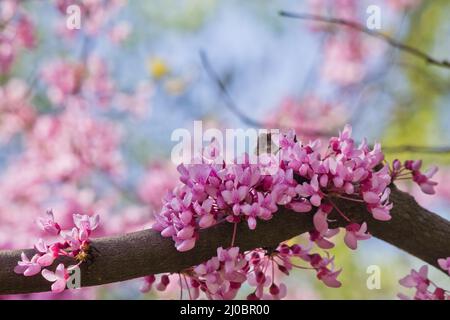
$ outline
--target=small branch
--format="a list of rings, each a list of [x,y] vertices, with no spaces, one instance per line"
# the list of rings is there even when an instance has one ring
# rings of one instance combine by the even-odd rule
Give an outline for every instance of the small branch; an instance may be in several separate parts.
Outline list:
[[[92,265],[81,265],[81,285],[85,287],[123,281],[148,275],[169,272],[177,272],[205,261],[215,255],[218,247],[228,247],[232,238],[234,224],[224,223],[201,231],[200,237],[194,249],[187,252],[178,252],[170,238],[163,238],[157,231],[145,230],[119,236],[95,239],[92,243],[94,249]],[[370,231],[374,236],[387,242],[437,267],[437,258],[450,256],[450,222],[418,205],[412,196],[399,190],[392,186],[391,200],[394,204],[391,220],[386,222],[374,220],[362,204],[347,200],[339,199],[332,200],[352,220],[358,222],[366,221]],[[275,247],[281,242],[313,229],[312,214],[296,213],[281,207],[279,211],[270,221],[259,221],[255,230],[250,230],[246,223],[238,223],[235,243],[243,251],[261,247]],[[41,276],[26,277],[15,274],[13,270],[20,258],[20,254],[24,250],[30,258],[34,253],[33,249],[0,251],[0,294],[11,294],[50,291],[50,283]],[[336,220],[333,227],[344,226],[345,222],[335,212]],[[71,262],[66,259],[57,262]]]
[[[210,78],[216,83],[220,90],[225,101],[225,106],[234,114],[246,124],[255,127],[263,127],[265,125],[249,117],[240,111],[240,110],[237,106],[229,93],[227,88],[223,81],[220,78],[212,67],[206,54],[202,49],[200,55],[202,65]]]
[[[380,39],[384,41],[393,47],[403,51],[411,55],[423,60],[429,64],[445,68],[450,68],[450,62],[446,60],[439,60],[431,56],[425,52],[417,48],[404,44],[387,35],[377,31],[369,29],[360,23],[344,19],[303,13],[296,13],[284,11],[280,11],[279,14],[284,17],[315,21],[344,26],[352,29]]]
[[[251,118],[241,112],[234,101],[225,85],[211,65],[207,55],[204,51],[200,51],[200,55],[203,66],[209,77],[216,83],[224,98],[225,106],[243,122],[248,125],[261,128],[266,126],[265,124]],[[383,147],[383,150],[387,152],[402,152],[438,154],[445,154],[450,153],[450,147],[431,147],[423,146],[401,145],[402,146]],[[334,132],[328,132],[316,130],[300,130],[299,136],[305,135],[311,137],[321,137],[326,138],[334,135]]]

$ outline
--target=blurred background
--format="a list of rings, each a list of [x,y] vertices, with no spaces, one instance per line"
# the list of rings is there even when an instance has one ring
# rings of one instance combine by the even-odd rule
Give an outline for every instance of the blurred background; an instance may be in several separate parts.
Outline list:
[[[178,177],[170,156],[174,144],[169,137],[176,128],[192,128],[194,120],[202,120],[205,128],[294,128],[303,140],[328,138],[348,123],[352,124],[356,140],[381,141],[388,159],[424,159],[424,166],[439,165],[437,195],[423,196],[416,186],[405,183],[400,187],[412,193],[424,207],[449,218],[450,186],[446,182],[450,175],[450,148],[449,69],[429,65],[424,60],[394,48],[381,40],[342,26],[283,17],[277,13],[282,10],[343,18],[365,25],[369,16],[366,9],[373,4],[379,8],[382,32],[402,43],[418,48],[439,60],[449,59],[450,2],[445,0],[330,0],[278,1],[160,0],[55,0],[1,0],[0,5],[0,195],[0,249],[31,247],[40,234],[35,219],[51,207],[63,227],[69,227],[74,212],[101,215],[101,226],[93,236],[111,235],[148,228],[164,194],[176,184]],[[288,299],[395,299],[398,292],[409,292],[399,287],[398,280],[424,263],[375,238],[361,243],[357,251],[348,250],[340,240],[331,252],[336,254],[336,264],[344,269],[340,277],[343,285],[340,289],[328,288],[307,271],[295,272],[289,281]],[[3,298],[102,299],[139,299],[178,298],[178,288],[162,293],[140,294],[140,279],[121,283],[54,294],[34,294]],[[381,290],[367,290],[367,267],[378,265],[381,271]],[[66,8],[75,3],[81,10],[80,29],[68,29]],[[447,277],[430,267],[430,278],[448,288],[450,284]]]

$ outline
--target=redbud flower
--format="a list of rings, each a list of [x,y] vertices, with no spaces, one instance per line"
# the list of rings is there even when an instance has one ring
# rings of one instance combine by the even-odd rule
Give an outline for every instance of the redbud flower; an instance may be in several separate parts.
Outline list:
[[[287,292],[286,284],[282,283],[279,286],[274,283],[270,286],[269,290],[270,294],[274,300],[278,300],[282,299],[286,296]]]
[[[38,218],[37,222],[39,227],[43,230],[47,232],[52,235],[57,235],[60,233],[61,229],[59,225],[54,221],[54,216],[52,210],[48,210],[45,217],[42,217]]]
[[[407,276],[401,279],[399,282],[402,286],[409,288],[411,288],[415,287],[420,292],[425,292],[427,289],[430,283],[427,276],[428,272],[428,267],[425,265],[420,268],[418,272],[412,269],[410,275]]]
[[[337,234],[339,233],[339,228],[334,228],[336,229],[328,229],[324,232],[320,232],[316,230],[313,230],[309,232],[310,236],[310,240],[316,243],[320,248],[325,249],[330,249],[334,247],[334,243],[328,240],[328,239],[333,237]]]
[[[98,226],[99,216],[90,217],[86,215],[73,215],[75,226],[71,231],[61,231],[58,224],[54,221],[52,211],[47,211],[47,220],[42,220],[37,223],[42,227],[43,226],[52,233],[56,233],[65,241],[61,242],[55,242],[48,245],[40,238],[34,246],[37,252],[30,261],[24,252],[22,255],[22,259],[14,269],[15,272],[27,276],[31,276],[41,272],[42,276],[49,281],[54,282],[51,288],[53,292],[57,293],[61,292],[65,289],[67,280],[69,279],[69,272],[87,259],[89,247],[89,234]],[[64,256],[72,258],[79,263],[66,268],[62,263],[58,265],[55,272],[50,271],[42,268],[52,265],[59,256]]]
[[[340,287],[341,286],[341,282],[337,280],[338,275],[340,274],[342,270],[334,271],[330,270],[326,268],[321,268],[319,272],[317,274],[317,278],[323,282],[323,283],[329,287],[336,288]]]
[[[156,287],[158,291],[164,291],[166,289],[170,282],[169,276],[167,275],[163,275],[160,280]]]
[[[437,184],[437,182],[430,180],[434,175],[437,171],[438,169],[437,167],[433,167],[423,174],[418,171],[414,171],[413,174],[413,181],[417,183],[420,187],[422,191],[423,192],[427,194],[434,194],[435,192],[434,188]]]
[[[14,272],[18,274],[22,274],[25,276],[32,276],[38,274],[41,270],[41,265],[37,262],[40,255],[36,254],[32,257],[31,261],[24,252],[22,252],[21,257],[22,261],[19,261],[17,266],[14,268]]]
[[[428,278],[428,267],[425,265],[420,268],[419,271],[411,270],[410,274],[400,280],[399,283],[403,286],[407,288],[415,288],[415,293],[413,297],[416,300],[445,300],[450,298],[448,291],[438,287],[432,282]],[[399,299],[411,299],[404,294],[398,294]],[[442,260],[439,262],[447,262],[443,259],[440,259],[437,261]],[[432,286],[436,287],[433,290]]]
[[[70,276],[68,272],[68,270],[72,268],[74,266],[72,266],[67,269],[65,267],[62,263],[57,266],[55,272],[53,272],[47,269],[42,270],[42,276],[47,280],[51,282],[54,282],[51,287],[51,290],[56,293],[60,293],[61,292],[65,289],[67,281],[68,280]]]
[[[144,281],[140,288],[140,290],[142,293],[146,293],[150,291],[154,282],[156,281],[156,277],[154,275],[151,275],[144,277]]]
[[[54,261],[58,256],[63,255],[65,255],[65,253],[63,254],[61,250],[63,246],[59,243],[57,243],[53,244],[48,247],[43,243],[38,244],[40,245],[39,249],[38,249],[38,245],[35,246],[41,253],[45,253],[37,260],[39,264],[44,267],[52,265]]]
[[[87,240],[91,232],[92,231],[97,228],[99,221],[99,216],[97,215],[90,217],[87,215],[74,214],[73,217],[74,222],[75,226],[79,229],[79,238],[82,242],[83,241]]]
[[[450,276],[450,257],[446,257],[448,258],[444,258],[438,259],[438,263],[441,268],[449,273]]]
[[[365,240],[371,238],[370,234],[366,233],[367,229],[367,225],[365,222],[361,225],[360,225],[356,223],[352,223],[346,226],[346,234],[344,238],[344,241],[349,248],[355,250],[357,247],[357,241],[360,240]]]

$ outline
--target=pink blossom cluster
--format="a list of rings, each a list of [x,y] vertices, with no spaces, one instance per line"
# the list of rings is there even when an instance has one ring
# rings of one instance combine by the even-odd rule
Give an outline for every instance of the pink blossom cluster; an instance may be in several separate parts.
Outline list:
[[[26,131],[32,126],[36,118],[36,113],[29,100],[29,93],[30,89],[26,83],[22,79],[16,78],[11,78],[10,80],[0,87],[0,143],[2,144],[8,142],[15,134]]]
[[[48,86],[47,91],[47,95],[53,105],[60,106],[64,103],[65,105],[82,104],[85,99],[100,106],[105,106],[111,99],[114,93],[115,87],[114,83],[111,78],[105,61],[95,55],[89,55],[85,64],[81,62],[77,61],[56,60],[46,64],[42,71],[42,78]]]
[[[324,62],[321,69],[321,73],[325,79],[332,83],[342,86],[346,86],[358,83],[366,76],[367,72],[366,61],[371,55],[367,54],[370,52],[369,48],[370,40],[356,31],[348,29],[343,29],[331,34],[324,39]],[[359,21],[359,1],[355,0],[339,0],[335,1],[317,0],[309,0],[310,12],[321,15],[337,17],[353,21]],[[329,26],[325,24],[317,25],[313,24],[313,29],[325,30]]]
[[[73,221],[75,225],[71,230],[63,231],[58,223],[55,222],[52,210],[46,212],[46,216],[38,219],[38,225],[44,231],[53,236],[59,236],[64,240],[61,242],[55,242],[48,244],[42,239],[38,240],[34,246],[36,252],[30,260],[25,252],[22,252],[21,258],[14,270],[18,274],[22,274],[25,276],[32,276],[41,273],[44,278],[53,283],[51,287],[52,291],[56,293],[62,292],[65,289],[67,280],[69,279],[71,270],[88,260],[90,254],[89,239],[93,230],[97,228],[99,221],[99,215],[91,217],[87,215],[73,214]],[[58,257],[72,257],[77,263],[66,268],[63,263],[59,263],[54,273],[46,268],[53,264]]]
[[[258,219],[270,220],[282,205],[298,213],[312,215],[314,229],[309,231],[309,240],[322,249],[331,249],[335,244],[330,240],[339,232],[339,228],[330,228],[329,222],[338,216],[341,220],[346,222],[344,242],[351,249],[356,249],[359,241],[369,239],[367,222],[354,222],[335,204],[335,199],[339,198],[364,204],[375,220],[386,221],[391,219],[390,212],[393,204],[389,202],[389,184],[395,179],[411,179],[418,183],[423,191],[429,193],[435,183],[429,180],[436,170],[421,174],[421,161],[407,161],[401,166],[396,159],[391,168],[385,160],[379,143],[370,148],[365,140],[358,145],[351,137],[351,126],[346,126],[339,136],[330,138],[325,149],[318,140],[305,144],[297,140],[293,130],[280,136],[277,169],[269,174],[260,166],[248,163],[249,157],[245,154],[243,163],[236,161],[232,164],[216,163],[207,158],[202,164],[180,165],[178,168],[181,184],[165,197],[163,209],[155,217],[154,229],[160,231],[162,236],[172,238],[178,251],[187,251],[193,248],[199,236],[199,230],[221,223],[233,223],[246,222],[251,230],[256,229]],[[230,250],[219,249],[216,256],[205,263],[180,274],[180,284],[188,289],[191,298],[198,298],[201,291],[210,299],[234,297],[244,281],[257,288],[248,299],[281,298],[286,294],[286,286],[274,283],[274,275],[265,276],[267,269],[288,274],[293,267],[316,270],[317,278],[330,287],[340,287],[337,277],[342,270],[334,270],[333,259],[328,254],[323,257],[299,245],[289,246],[282,244],[274,251],[259,249],[240,254],[238,247],[233,247],[236,234],[235,227]],[[296,266],[291,259],[298,258],[308,263],[308,267]],[[152,276],[146,278],[145,290],[149,290],[156,278]],[[158,286],[160,290],[167,286],[168,275]]]
[[[321,138],[322,135],[331,131],[330,128],[341,128],[347,121],[345,109],[341,104],[334,102],[329,102],[318,96],[311,94],[298,100],[294,97],[285,97],[274,111],[274,112],[268,115],[266,123],[266,128],[285,128],[294,129],[297,134],[305,138],[305,140]]]
[[[422,164],[422,160],[407,160],[402,163],[397,159],[393,161],[391,174],[394,179],[399,180],[411,180],[418,184],[423,193],[428,194],[435,194],[435,187],[438,183],[430,179],[436,174],[438,169],[435,165],[425,172],[420,171]]]
[[[216,256],[197,266],[184,270],[178,274],[181,294],[183,297],[183,290],[187,292],[187,296],[190,300],[204,297],[216,300],[235,298],[241,287],[246,284],[254,290],[246,297],[251,300],[283,299],[287,293],[287,288],[285,284],[277,281],[277,277],[288,275],[292,269],[309,269],[315,271],[318,279],[330,287],[338,287],[342,284],[336,279],[342,270],[335,270],[333,260],[329,255],[323,256],[310,252],[312,246],[304,247],[298,244],[291,245],[282,244],[274,250],[257,249],[242,253],[237,246],[228,249],[218,248]],[[150,291],[157,279],[153,274],[144,278],[144,282],[141,291],[146,292]],[[170,282],[169,274],[162,274],[156,286],[157,291],[164,291]],[[304,266],[296,264],[298,259],[308,263]]]
[[[401,279],[399,282],[403,287],[409,288],[413,288],[416,290],[413,299],[416,300],[450,300],[450,291],[444,289],[438,286],[428,278],[428,266],[425,265],[420,268],[419,271],[411,270],[410,274]],[[438,259],[438,263],[441,268],[446,271],[450,274],[450,257]],[[408,300],[411,298],[404,294],[398,294],[399,299]]]
[[[381,57],[385,49],[381,49],[379,43],[359,32],[351,29],[343,27],[339,29],[339,32],[330,32],[324,39],[324,57],[321,72],[325,79],[334,84],[345,87],[359,83],[371,72],[367,66],[374,58]],[[358,23],[362,25],[366,25],[367,17],[366,12],[367,6],[364,2],[356,0],[308,0],[309,12],[320,15],[344,19]],[[387,0],[383,4],[387,4],[394,10],[392,13],[397,16],[407,9],[413,9],[421,3],[421,0]],[[334,30],[330,25],[313,23],[313,30]]]
[[[389,211],[392,207],[389,198],[391,178],[388,165],[382,165],[384,156],[378,143],[371,150],[365,141],[357,147],[351,136],[351,129],[348,125],[339,136],[331,138],[325,151],[321,152],[320,141],[304,144],[297,140],[292,131],[280,138],[279,163],[278,169],[274,175],[265,175],[260,166],[251,164],[246,161],[242,164],[216,164],[182,165],[178,167],[182,184],[178,186],[166,197],[163,209],[156,217],[156,222],[152,227],[166,237],[172,237],[178,250],[185,251],[192,249],[199,235],[199,230],[223,221],[237,223],[242,220],[246,221],[250,229],[256,229],[257,219],[270,220],[281,204],[298,213],[308,213],[316,208],[314,215],[314,226],[318,234],[314,234],[314,239],[318,242],[337,233],[328,229],[328,216],[334,208],[348,223],[346,241],[350,248],[356,248],[356,241],[369,238],[366,232],[367,226],[354,223],[334,204],[333,197],[342,198],[364,203],[375,219],[384,221],[390,219]]]
[[[61,180],[76,179],[96,169],[116,175],[122,170],[122,158],[118,149],[121,141],[120,130],[111,121],[97,119],[89,115],[86,111],[75,108],[68,108],[57,116],[40,116],[36,122],[26,141],[27,147],[24,156],[27,160],[29,166],[36,162],[40,163],[41,168],[47,175],[47,179],[54,180]],[[51,145],[47,141],[52,141]]]
[[[36,37],[34,24],[31,20],[29,15],[20,5],[20,0],[5,0],[0,2],[0,75],[9,73],[11,68],[17,57],[23,49],[31,49],[35,47]]]
[[[87,110],[68,108],[57,113],[41,115],[32,122],[27,130],[21,132],[20,147],[15,154],[1,154],[7,158],[1,173],[0,192],[4,195],[0,200],[0,214],[2,218],[0,225],[0,248],[26,247],[30,246],[30,239],[36,231],[27,224],[23,224],[23,220],[33,220],[42,213],[42,208],[51,207],[57,211],[61,225],[65,228],[71,224],[73,212],[109,212],[114,218],[114,222],[108,219],[108,223],[103,225],[101,233],[120,232],[131,229],[118,230],[118,226],[126,227],[125,219],[131,221],[131,216],[118,215],[116,210],[124,194],[109,181],[120,181],[124,167],[120,146],[122,141],[120,128],[116,122],[91,115]],[[150,216],[150,212],[142,213],[139,221],[135,217],[133,232],[143,226]],[[107,183],[101,192],[98,184],[89,182],[100,177]],[[128,206],[122,206],[119,212],[128,212]],[[13,233],[21,236],[12,237]]]
[[[450,257],[446,257],[448,258],[442,258],[438,259],[438,264],[442,270],[447,271],[450,277]]]
[[[136,116],[143,116],[148,106],[148,102],[153,92],[153,88],[151,84],[144,82],[139,83],[133,92],[128,92],[124,90],[120,90],[111,75],[110,69],[105,59],[95,54],[89,54],[84,60],[56,59],[44,65],[41,71],[43,82],[47,85],[46,90],[47,96],[53,106],[60,108],[71,108],[88,109],[92,106],[96,106],[104,110],[114,108]]]
[[[138,185],[137,192],[140,200],[149,206],[153,211],[159,211],[163,205],[162,201],[168,190],[172,190],[177,184],[177,172],[174,165],[168,164],[158,161],[149,164],[147,169],[140,182]]]

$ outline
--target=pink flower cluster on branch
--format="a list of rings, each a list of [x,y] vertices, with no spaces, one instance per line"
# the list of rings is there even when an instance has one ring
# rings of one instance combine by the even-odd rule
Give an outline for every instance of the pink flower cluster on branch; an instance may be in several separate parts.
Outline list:
[[[289,274],[294,268],[301,269],[308,269],[316,272],[317,278],[330,287],[338,287],[342,284],[336,278],[342,270],[334,270],[333,259],[328,254],[324,257],[316,253],[310,253],[311,246],[305,247],[298,244],[291,245],[281,244],[275,250],[259,249],[249,251],[244,253],[240,252],[238,247],[232,247],[228,249],[218,248],[217,255],[206,262],[178,273],[178,278],[182,298],[185,289],[190,300],[204,297],[211,299],[234,299],[242,285],[247,284],[254,290],[246,297],[250,300],[269,299],[281,299],[287,295],[287,288],[285,284],[277,281],[277,277]],[[163,274],[156,285],[157,291],[165,291],[170,282],[169,275]],[[140,291],[145,292],[150,291],[157,278],[153,275],[144,278],[144,283]],[[302,266],[295,263],[299,259],[307,264]]]
[[[293,132],[282,136],[280,140],[279,161],[276,172],[271,175],[265,174],[264,167],[256,164],[250,164],[246,156],[244,163],[223,164],[205,163],[178,167],[182,184],[178,186],[166,197],[163,209],[156,217],[157,222],[152,226],[165,237],[172,237],[178,250],[187,251],[195,246],[199,229],[207,228],[221,221],[237,223],[243,220],[247,222],[250,229],[256,228],[258,219],[269,220],[278,210],[278,206],[283,205],[292,210],[301,213],[309,213],[315,208],[314,220],[315,230],[320,234],[314,234],[314,239],[320,241],[334,232],[328,229],[328,216],[334,208],[349,224],[347,231],[347,242],[351,248],[356,248],[356,241],[366,239],[365,226],[354,223],[334,205],[333,198],[338,197],[364,203],[375,219],[384,221],[390,219],[389,211],[392,207],[389,198],[391,178],[388,164],[381,165],[384,158],[379,143],[371,150],[365,141],[357,147],[351,136],[351,129],[348,125],[339,136],[331,138],[324,153],[319,141],[306,144],[297,141]]]
[[[424,174],[420,172],[421,161],[407,161],[402,165],[396,160],[391,168],[384,158],[379,143],[370,149],[365,139],[359,146],[351,139],[351,126],[346,126],[339,136],[330,138],[327,146],[323,149],[319,140],[305,144],[297,140],[294,131],[280,136],[277,169],[269,174],[264,166],[250,163],[248,155],[244,155],[244,161],[227,164],[204,159],[203,164],[183,165],[178,166],[181,184],[165,197],[163,208],[156,218],[153,228],[161,232],[162,236],[172,238],[178,251],[187,251],[193,248],[199,236],[199,230],[221,223],[247,223],[250,229],[256,229],[258,219],[269,220],[277,213],[279,206],[284,206],[300,214],[312,214],[314,229],[309,232],[309,240],[323,250],[335,247],[331,239],[339,232],[339,228],[330,229],[329,223],[337,213],[346,222],[344,242],[351,249],[356,249],[358,241],[370,239],[366,222],[355,223],[334,203],[336,198],[363,203],[375,220],[386,221],[391,219],[390,212],[393,204],[389,202],[390,190],[388,186],[395,179],[413,179],[425,193],[432,193],[435,183],[429,180],[434,173],[434,169]],[[181,287],[188,290],[190,298],[198,298],[200,292],[204,292],[207,298],[215,299],[222,298],[229,299],[234,297],[244,281],[257,288],[248,299],[281,298],[286,294],[286,287],[275,283],[275,271],[288,274],[293,267],[316,270],[317,278],[330,287],[340,287],[337,277],[342,270],[335,270],[333,260],[327,252],[325,258],[316,253],[310,253],[312,245],[307,249],[297,244],[291,247],[283,243],[275,250],[259,249],[239,254],[239,248],[234,247],[235,227],[230,250],[219,248],[217,256],[202,264],[179,274]],[[169,276],[164,274],[158,287],[160,291],[167,286]],[[149,290],[156,278],[150,275],[146,280],[145,291]],[[292,258],[300,258],[310,266],[298,266],[292,262]],[[268,269],[273,273],[266,276]]]
[[[75,226],[72,230],[62,231],[58,223],[55,222],[52,211],[48,211],[44,217],[38,219],[38,224],[41,229],[53,236],[59,236],[64,240],[61,242],[55,242],[50,244],[46,244],[43,239],[39,239],[34,246],[37,252],[30,260],[23,251],[21,258],[14,270],[18,274],[22,274],[25,276],[32,276],[41,273],[44,278],[53,283],[51,287],[52,291],[56,293],[64,291],[66,283],[70,276],[71,271],[89,259],[90,249],[90,236],[93,230],[97,228],[99,221],[99,215],[91,217],[84,215],[74,214],[73,219]],[[51,266],[58,257],[68,257],[73,258],[76,263],[66,268],[61,262],[54,272],[44,268]]]

